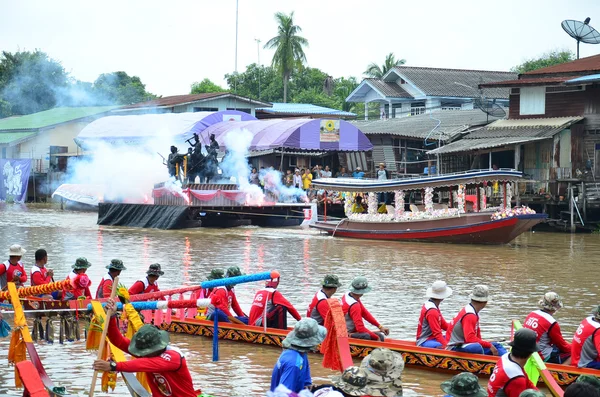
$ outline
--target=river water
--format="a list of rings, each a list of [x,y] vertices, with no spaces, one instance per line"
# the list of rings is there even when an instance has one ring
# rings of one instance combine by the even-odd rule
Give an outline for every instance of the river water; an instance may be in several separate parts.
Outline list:
[[[481,314],[482,333],[485,339],[503,339],[509,335],[511,319],[523,319],[526,314],[537,307],[537,301],[545,291],[554,290],[564,297],[565,308],[557,315],[566,338],[570,339],[579,322],[599,303],[600,236],[528,232],[507,246],[479,246],[368,241],[332,238],[301,228],[274,229],[250,227],[170,231],[96,226],[96,214],[64,211],[40,207],[28,208],[8,205],[0,211],[0,253],[16,242],[28,250],[23,259],[28,272],[33,262],[33,252],[44,247],[49,253],[49,267],[55,270],[55,278],[65,277],[76,257],[84,256],[93,264],[87,273],[93,281],[93,293],[111,258],[120,258],[128,268],[121,274],[121,281],[128,286],[142,276],[150,263],[160,262],[166,273],[159,281],[162,289],[201,283],[213,267],[239,266],[247,273],[277,269],[283,274],[279,289],[303,313],[325,274],[337,274],[345,286],[357,275],[366,275],[374,291],[363,298],[364,303],[379,321],[391,329],[391,338],[414,339],[418,317],[425,290],[434,280],[443,279],[454,289],[454,294],[443,303],[442,310],[448,320],[465,304],[472,285],[481,283],[490,285],[492,301]],[[196,387],[216,396],[264,396],[269,386],[271,370],[280,353],[279,349],[224,341],[220,345],[221,360],[217,363],[211,362],[212,346],[210,339],[172,334],[171,341],[187,353],[187,359]],[[66,387],[73,394],[86,396],[92,374],[91,365],[96,353],[85,351],[85,341],[50,345],[39,342],[38,349],[48,373],[56,383]],[[408,368],[403,376],[406,396],[440,396],[439,383],[450,376]],[[0,341],[0,394],[21,395],[13,389],[13,372],[7,365],[8,337]],[[236,287],[238,298],[247,312],[258,284],[245,284]],[[320,366],[320,356],[314,355],[311,359],[314,383],[323,382],[334,373]],[[114,395],[127,395],[126,388],[119,379]],[[346,291],[341,287],[338,296]]]

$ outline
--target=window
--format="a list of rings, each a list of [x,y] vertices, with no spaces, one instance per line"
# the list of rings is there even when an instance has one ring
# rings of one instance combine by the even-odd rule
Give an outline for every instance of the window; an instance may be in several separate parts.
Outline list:
[[[545,101],[546,87],[525,87],[521,88],[520,97],[520,115],[541,115],[545,114]]]
[[[208,107],[194,107],[193,110],[193,112],[216,112],[220,110],[218,108]]]
[[[509,93],[514,94],[519,94],[520,92],[520,88],[511,88],[511,92]]]
[[[572,92],[584,91],[584,86],[553,86],[551,87],[546,87],[546,92],[549,93]]]
[[[50,146],[49,149],[50,158],[49,167],[51,172],[65,172],[67,168],[67,157],[63,156],[57,156],[57,154],[66,154],[68,151],[68,147],[64,146]]]
[[[227,110],[236,110],[241,112],[245,112],[246,113],[251,114],[251,109],[249,108],[236,108],[238,109],[231,108],[227,108]]]

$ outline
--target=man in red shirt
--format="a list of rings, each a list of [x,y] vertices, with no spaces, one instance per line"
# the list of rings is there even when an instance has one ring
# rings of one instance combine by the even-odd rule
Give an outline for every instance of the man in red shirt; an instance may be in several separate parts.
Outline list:
[[[126,270],[126,268],[121,260],[117,259],[113,259],[110,264],[106,266],[108,273],[104,276],[99,285],[96,294],[96,299],[106,298],[110,296],[113,286],[113,282],[114,278],[120,275],[123,270]]]
[[[27,275],[21,262],[21,258],[27,252],[20,245],[14,244],[9,249],[9,260],[1,264],[0,265],[0,290],[7,288],[7,282],[14,282],[18,288],[19,287],[23,286],[27,279]]]
[[[448,325],[439,308],[441,302],[452,294],[452,289],[443,281],[438,280],[431,285],[426,291],[426,295],[429,299],[422,307],[419,320],[416,339],[417,346],[433,348],[440,348],[444,349],[446,346],[446,339],[442,331],[448,330]]]
[[[583,320],[574,335],[572,346],[572,365],[582,368],[587,368],[600,369],[600,306],[598,306],[590,316]]]
[[[138,280],[130,287],[128,291],[130,296],[135,295],[156,292],[160,291],[157,281],[160,276],[164,275],[164,273],[161,269],[161,265],[157,263],[150,265],[146,273],[147,275],[144,279]]]
[[[354,278],[348,291],[342,298],[342,308],[344,315],[349,336],[353,338],[377,340],[384,341],[386,335],[389,335],[389,329],[378,322],[363,305],[360,299],[366,293],[372,290],[366,278],[360,276]],[[363,319],[375,326],[379,328],[379,332],[371,332],[364,324]]]
[[[31,284],[32,286],[48,284],[53,282],[53,270],[46,268],[46,266],[48,259],[46,250],[42,249],[38,249],[35,253],[35,258],[36,264],[32,268],[30,274]],[[58,299],[61,291],[56,291],[51,294],[45,295],[40,295],[40,297],[45,298],[54,299]]]
[[[334,295],[340,285],[338,277],[334,275],[326,275],[322,283],[322,288],[313,298],[308,308],[306,317],[315,319],[319,325],[323,325],[329,311],[329,306],[326,301]]]
[[[211,270],[210,274],[206,277],[208,281],[225,278],[224,277],[225,273],[222,269],[216,268]],[[204,298],[209,298],[212,293],[214,289],[215,288],[205,288],[207,289],[202,289],[202,293]]]
[[[510,397],[518,397],[524,391],[528,389],[537,389],[528,378],[523,368],[525,364],[533,353],[539,351],[539,347],[536,342],[537,334],[531,330],[526,328],[522,328],[515,332],[514,339],[510,344],[512,348],[511,352],[505,354],[498,360],[488,383],[487,391],[489,397],[503,396]]]
[[[265,318],[268,327],[283,329],[287,329],[287,314],[288,312],[298,321],[302,320],[300,314],[289,301],[285,298],[281,292],[277,291],[280,279],[275,278],[265,282],[265,287],[256,293],[250,310],[249,325],[262,326]]]
[[[194,390],[193,383],[184,355],[177,349],[169,345],[169,334],[165,331],[160,330],[153,325],[147,324],[140,328],[130,340],[120,334],[115,317],[109,319],[108,337],[111,343],[121,350],[128,352],[136,358],[132,360],[117,363],[113,361],[94,360],[93,368],[98,371],[141,372],[147,373],[148,382],[153,397],[195,397],[200,393]],[[108,300],[106,310],[115,310],[115,304],[113,300]]]
[[[92,299],[90,290],[91,282],[85,273],[90,266],[91,268],[91,264],[84,256],[76,259],[75,263],[72,266],[72,270],[67,277],[71,284],[71,288],[65,288],[62,292],[62,300],[68,300],[77,299],[81,297],[88,299]]]
[[[210,295],[211,303],[207,310],[207,319],[212,320],[215,313],[217,313],[219,322],[230,322],[248,324],[248,316],[243,311],[238,302],[234,289],[235,285],[215,287]],[[228,268],[225,274],[226,278],[242,276],[243,275],[238,266],[233,266]],[[232,308],[237,316],[235,318],[230,310]]]
[[[536,310],[530,313],[526,318],[523,325],[526,328],[532,329],[537,335],[537,342],[541,349],[540,354],[545,361],[551,363],[566,364],[571,354],[571,344],[565,341],[558,323],[553,316],[556,312],[564,306],[559,295],[554,292],[547,292],[539,302],[540,310]]]

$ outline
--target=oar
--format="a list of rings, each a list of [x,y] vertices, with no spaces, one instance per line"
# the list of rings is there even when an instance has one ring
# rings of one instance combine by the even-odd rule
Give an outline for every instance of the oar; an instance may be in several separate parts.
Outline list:
[[[106,315],[106,319],[104,323],[103,331],[101,337],[99,345],[97,359],[102,360],[104,347],[106,342],[107,333],[110,320],[114,310],[108,310]],[[98,375],[98,371],[95,370],[93,376],[89,394],[90,397],[93,397],[95,389],[95,385],[97,380]],[[115,276],[113,283],[111,292],[110,299],[114,299],[116,295],[118,287],[119,278]]]

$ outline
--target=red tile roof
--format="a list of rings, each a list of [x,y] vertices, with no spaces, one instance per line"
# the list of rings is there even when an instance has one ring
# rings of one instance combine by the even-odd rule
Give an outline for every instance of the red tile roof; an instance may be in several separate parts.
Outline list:
[[[580,76],[568,76],[546,77],[535,78],[530,76],[526,78],[488,83],[480,84],[479,88],[506,87],[534,86],[542,85],[557,85]]]
[[[219,97],[226,96],[249,102],[253,102],[262,106],[270,106],[270,104],[265,102],[255,100],[248,98],[238,96],[228,92],[216,92],[212,93],[192,94],[171,96],[160,98],[153,100],[134,104],[122,107],[121,109],[130,109],[152,107],[168,107],[180,105]]]
[[[540,75],[564,73],[591,72],[600,71],[600,54],[596,55],[561,64],[539,69],[524,73],[525,76],[534,75]]]

